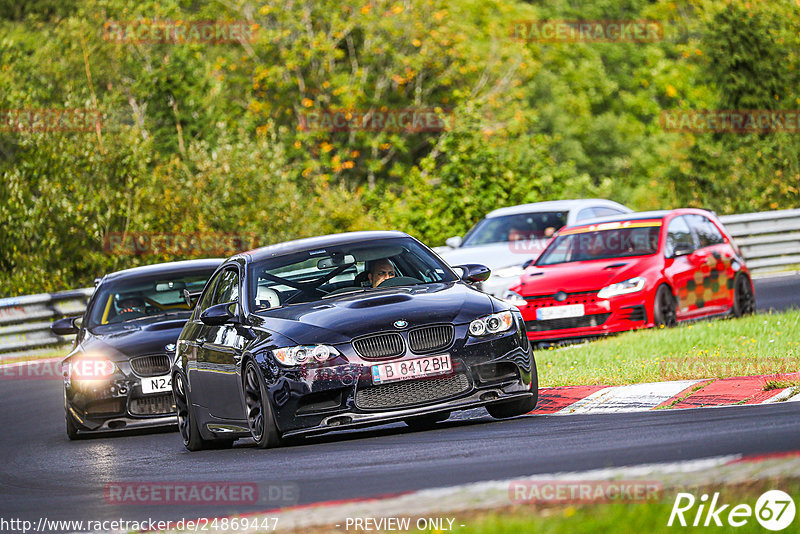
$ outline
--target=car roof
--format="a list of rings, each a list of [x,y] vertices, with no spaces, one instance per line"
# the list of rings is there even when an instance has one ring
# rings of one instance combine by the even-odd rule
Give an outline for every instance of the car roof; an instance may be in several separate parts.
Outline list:
[[[625,210],[627,212],[631,212],[630,208],[613,201],[602,199],[572,199],[568,200],[546,201],[507,207],[496,209],[488,213],[484,218],[490,218],[527,213],[555,211],[570,211],[580,209],[585,207],[602,206]]]
[[[224,258],[216,258],[212,259],[200,259],[161,263],[131,268],[111,273],[105,276],[104,281],[116,281],[143,276],[166,274],[174,274],[186,271],[194,271],[208,269],[210,275],[220,265],[224,262]]]
[[[399,231],[359,231],[306,238],[270,245],[242,253],[240,256],[246,256],[251,261],[259,261],[263,259],[329,246],[335,246],[361,242],[372,241],[402,237],[411,237],[407,234]]]
[[[626,214],[606,216],[589,219],[581,221],[575,224],[569,225],[568,228],[572,228],[610,222],[620,222],[651,219],[662,219],[667,216],[672,214],[676,215],[689,214],[715,215],[711,211],[694,208],[679,208],[671,210],[659,210],[640,212],[635,212]]]

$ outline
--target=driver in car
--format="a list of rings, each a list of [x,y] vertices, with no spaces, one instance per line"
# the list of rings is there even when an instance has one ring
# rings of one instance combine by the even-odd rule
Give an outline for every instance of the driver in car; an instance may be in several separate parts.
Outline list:
[[[388,278],[392,278],[396,276],[395,268],[389,260],[384,258],[379,260],[374,261],[370,267],[368,278],[372,287],[376,287]]]
[[[126,296],[118,301],[119,310],[117,315],[121,315],[127,313],[144,313],[144,300],[138,296]]]

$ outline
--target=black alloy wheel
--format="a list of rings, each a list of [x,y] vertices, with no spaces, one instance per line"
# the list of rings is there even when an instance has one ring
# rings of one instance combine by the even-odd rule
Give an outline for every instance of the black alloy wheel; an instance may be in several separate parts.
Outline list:
[[[654,301],[654,320],[656,327],[664,326],[669,328],[677,325],[676,310],[676,303],[675,298],[671,291],[667,285],[661,285],[658,289]]]
[[[266,387],[260,370],[253,360],[248,360],[245,370],[244,379],[244,394],[248,425],[250,429],[251,435],[259,448],[273,448],[280,445],[281,439],[267,394]]]

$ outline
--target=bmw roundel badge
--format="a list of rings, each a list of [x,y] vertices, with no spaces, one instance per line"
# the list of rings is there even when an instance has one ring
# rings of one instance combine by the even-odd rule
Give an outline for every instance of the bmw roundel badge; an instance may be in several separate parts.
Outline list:
[[[408,322],[404,320],[397,320],[399,321],[395,321],[394,324],[395,327],[400,329],[404,328],[408,326]]]

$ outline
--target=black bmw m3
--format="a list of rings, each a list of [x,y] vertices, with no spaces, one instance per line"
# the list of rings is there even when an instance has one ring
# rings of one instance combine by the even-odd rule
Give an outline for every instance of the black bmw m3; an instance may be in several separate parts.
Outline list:
[[[197,295],[223,260],[215,259],[166,263],[134,268],[106,275],[98,283],[83,317],[60,319],[50,327],[59,335],[77,334],[73,349],[63,362],[66,431],[71,440],[82,435],[157,426],[174,426],[176,422],[170,378],[170,372],[177,338],[190,314],[191,296],[187,302],[186,291]]]
[[[424,428],[447,418],[452,411],[485,406],[492,416],[502,418],[528,413],[536,406],[538,382],[535,363],[518,308],[474,289],[470,284],[488,278],[490,270],[477,264],[452,268],[420,242],[402,232],[358,232],[298,240],[261,248],[229,258],[209,280],[178,340],[172,383],[182,439],[189,450],[230,446],[237,438],[252,437],[260,448],[279,446],[282,438],[398,421]]]

